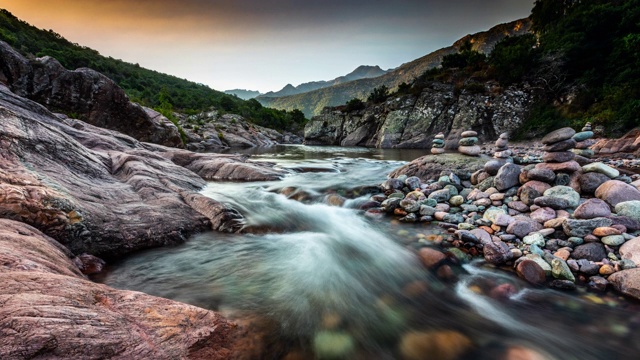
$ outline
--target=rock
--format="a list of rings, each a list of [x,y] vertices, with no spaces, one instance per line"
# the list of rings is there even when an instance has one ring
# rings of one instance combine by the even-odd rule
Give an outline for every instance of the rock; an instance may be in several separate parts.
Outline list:
[[[4,265],[0,269],[0,296],[3,300],[0,317],[3,329],[2,342],[2,356],[7,359],[34,358],[113,358],[115,353],[120,358],[186,358],[204,346],[210,350],[206,358],[221,359],[255,355],[243,354],[242,348],[235,339],[242,334],[241,328],[214,312],[189,305],[136,292],[119,290],[87,280],[70,260],[68,251],[56,241],[30,226],[15,221],[0,219],[0,262]],[[8,325],[12,330],[6,331]]]
[[[513,255],[510,251],[509,246],[505,243],[501,241],[484,244],[483,250],[485,261],[495,265],[500,265],[512,259]]]
[[[486,159],[479,157],[470,157],[455,153],[447,153],[437,156],[427,155],[416,159],[395,170],[389,174],[389,178],[396,178],[401,175],[415,176],[421,179],[433,179],[437,178],[443,173],[471,174],[479,170],[483,169]]]
[[[574,160],[575,156],[576,155],[572,152],[568,151],[559,151],[555,152],[545,152],[543,156],[543,161],[546,162],[559,163],[566,162]]]
[[[621,174],[618,170],[611,167],[600,162],[595,162],[583,166],[582,168],[583,172],[587,173],[591,172],[595,172],[603,174],[612,179],[617,177]]]
[[[556,177],[556,175],[553,171],[549,169],[539,168],[533,168],[527,172],[528,180],[538,181],[549,184],[553,183]]]
[[[403,189],[405,185],[403,181],[396,178],[390,178],[381,184],[381,187],[386,191],[401,190]]]
[[[619,225],[624,226],[627,230],[629,232],[640,230],[640,221],[624,216],[612,216],[608,217],[612,222],[612,226]]]
[[[568,207],[573,208],[578,207],[580,199],[580,194],[570,187],[566,186],[555,186],[542,193],[546,197],[552,197],[564,199],[568,201]]]
[[[506,164],[508,162],[501,160],[491,160],[487,162],[486,162],[484,166],[484,171],[488,173],[489,175],[493,176],[497,175],[498,172],[500,168]]]
[[[473,229],[472,231],[471,229],[471,234],[475,236],[478,240],[478,242],[484,245],[485,245],[492,242],[492,238],[490,234],[485,230],[481,229]]]
[[[72,259],[73,262],[83,274],[88,275],[96,274],[102,272],[106,264],[105,261],[92,255],[84,253]]]
[[[544,247],[545,246],[545,242],[544,238],[542,234],[535,232],[537,233],[531,233],[530,235],[524,236],[523,241],[524,244],[531,245],[535,244],[536,245],[540,247]]]
[[[449,201],[451,194],[449,190],[450,189],[443,189],[441,190],[437,190],[429,194],[427,198],[432,199],[439,203]]]
[[[475,131],[470,130],[462,132],[460,136],[463,138],[467,138],[476,137],[478,136],[478,133]]]
[[[432,147],[430,151],[433,155],[438,155],[443,154],[445,153],[445,149],[443,148]]]
[[[569,200],[561,198],[558,197],[542,196],[534,198],[534,204],[541,207],[547,207],[558,210],[566,209],[570,207]]]
[[[530,217],[534,220],[542,224],[552,219],[556,218],[556,211],[551,208],[546,207],[542,207],[532,212],[531,211]]]
[[[477,144],[478,140],[478,138],[476,137],[464,137],[459,140],[459,146],[473,146]]]
[[[617,229],[613,227],[600,227],[593,230],[592,234],[596,236],[601,237],[613,235],[622,235],[622,232]]]
[[[585,244],[576,246],[572,254],[572,258],[577,259],[585,259],[591,261],[597,262],[601,261],[607,257],[607,254],[602,243],[587,243]]]
[[[457,150],[462,154],[470,156],[477,156],[481,153],[481,148],[477,145],[467,146],[460,145]]]
[[[592,233],[595,228],[602,227],[607,227],[612,225],[612,222],[609,218],[602,218],[584,219],[586,220],[574,219],[565,219],[563,223],[563,229],[566,235],[569,236],[584,237]]]
[[[66,69],[56,60],[48,56],[28,61],[2,41],[0,52],[3,63],[15,61],[21,63],[21,67],[15,67],[13,74],[6,74],[7,84],[16,95],[33,100],[56,111],[76,114],[89,124],[121,132],[141,141],[150,142],[170,146],[183,146],[177,127],[163,116],[154,111],[130,102],[124,91],[110,79],[96,71],[88,68],[81,68],[71,71]]]
[[[421,182],[419,178],[415,176],[410,176],[404,181],[406,185],[409,189],[419,189],[421,184]]]
[[[627,201],[619,202],[615,207],[615,211],[617,215],[621,216],[625,216],[635,220],[640,221],[640,201],[636,200],[631,201]]]
[[[356,350],[356,343],[352,336],[348,332],[333,330],[332,331],[324,330],[318,332],[313,339],[313,349],[316,356],[321,359],[338,359],[350,357]]]
[[[606,245],[611,246],[619,246],[623,244],[624,244],[625,240],[624,236],[620,235],[609,235],[601,238],[601,242]]]
[[[551,262],[552,274],[554,278],[562,280],[568,280],[575,283],[575,278],[565,261],[559,258],[554,258]]]
[[[543,151],[548,152],[554,152],[567,151],[573,149],[576,145],[576,141],[573,139],[568,139],[556,143],[545,145],[542,149]]]
[[[546,145],[556,143],[564,140],[571,139],[574,134],[575,136],[575,130],[569,127],[565,127],[551,132],[542,138],[541,142]]]
[[[521,202],[528,206],[534,205],[535,199],[540,197],[543,195],[534,188],[530,187],[521,187],[520,193],[519,195]]]
[[[520,238],[523,238],[530,233],[538,231],[544,227],[541,224],[531,219],[527,220],[520,219],[516,219],[507,227],[506,232],[510,234],[514,234]]]
[[[604,292],[609,284],[608,280],[600,276],[593,276],[589,278],[588,288],[591,290],[600,292]]]
[[[519,201],[512,201],[507,204],[507,206],[510,208],[522,213],[524,212],[528,212],[529,210],[529,206]]]
[[[506,148],[508,144],[508,140],[507,139],[499,138],[500,139],[496,140],[495,145],[496,147],[501,149]]]
[[[581,131],[583,132],[579,132],[573,135],[573,139],[577,142],[586,141],[584,140],[591,139],[594,135],[595,134],[591,131]]]
[[[581,166],[575,161],[567,161],[569,162],[555,163],[540,163],[535,166],[535,168],[540,169],[548,169],[553,171],[557,173],[560,172],[567,173],[571,173],[576,172],[581,170]]]
[[[614,207],[621,202],[636,200],[640,200],[640,191],[633,186],[617,180],[609,180],[598,187],[595,192],[596,197],[605,201],[610,205]]]
[[[579,181],[580,187],[582,192],[588,194],[594,194],[597,188],[604,183],[610,180],[610,178],[604,174],[593,172],[588,172],[590,173],[585,173],[580,176]]]
[[[463,204],[464,203],[464,199],[462,196],[458,195],[457,195],[450,198],[449,203],[453,206],[459,206]]]
[[[502,166],[499,170],[497,174],[494,179],[495,188],[499,191],[503,191],[508,189],[519,184],[519,175],[521,170],[520,166],[513,164],[508,163]]]
[[[576,208],[573,215],[577,219],[591,219],[599,217],[607,217],[611,215],[611,211],[609,205],[605,201],[595,198],[588,199]]]
[[[588,160],[594,156],[594,151],[590,149],[571,149],[572,152],[576,155],[575,159],[583,166],[590,163],[589,161],[585,161],[585,159]]]
[[[496,220],[498,216],[503,215],[507,216],[506,212],[503,208],[499,207],[491,207],[484,211],[483,218],[488,220],[492,222],[492,223],[496,223]]]
[[[411,360],[424,360],[426,354],[435,359],[450,360],[455,360],[461,358],[461,356],[471,349],[473,344],[469,338],[459,332],[450,330],[418,332],[414,331],[403,334],[400,341],[399,350],[402,359]]]
[[[637,264],[640,264],[640,237],[637,237],[627,241],[620,247],[619,252],[621,259],[627,259],[632,261]]]
[[[576,285],[574,281],[568,280],[555,280],[549,283],[549,287],[561,290],[574,290],[576,289]]]
[[[608,280],[612,285],[616,291],[631,297],[638,299],[640,299],[640,268],[631,269],[620,271],[610,275],[608,278]]]

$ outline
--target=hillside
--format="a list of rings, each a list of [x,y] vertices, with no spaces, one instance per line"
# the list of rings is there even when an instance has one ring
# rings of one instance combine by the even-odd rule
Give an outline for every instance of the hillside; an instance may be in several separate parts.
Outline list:
[[[28,58],[50,56],[56,59],[67,69],[90,68],[104,74],[122,88],[132,101],[144,106],[155,109],[171,119],[171,111],[177,111],[189,114],[196,114],[214,107],[223,112],[237,114],[256,124],[281,130],[294,130],[302,125],[294,123],[300,118],[296,114],[265,108],[255,101],[245,101],[237,97],[214,90],[207,86],[155,71],[143,68],[138,65],[101,55],[98,51],[70,42],[54,31],[39,29],[15,17],[8,10],[0,9],[0,40],[4,41]]]
[[[472,49],[485,53],[490,52],[494,45],[507,36],[514,36],[524,34],[530,31],[531,24],[528,19],[521,19],[509,23],[498,25],[486,31],[466,36],[457,41],[451,46],[440,49],[403,65],[381,76],[351,81],[320,89],[300,94],[276,98],[259,97],[258,100],[265,106],[286,110],[299,109],[304,113],[306,117],[311,117],[320,113],[324,107],[341,105],[354,98],[366,99],[374,88],[384,85],[391,89],[395,89],[402,83],[409,83],[426,71],[439,65],[445,55],[456,53],[462,45],[468,41],[472,44]]]
[[[362,79],[377,77],[385,74],[388,72],[377,66],[361,65],[349,74],[341,76],[329,81],[318,81],[303,83],[297,86],[295,86],[288,84],[280,90],[276,92],[268,92],[256,98],[261,102],[262,102],[264,98],[274,98],[299,94],[344,83],[347,82]]]

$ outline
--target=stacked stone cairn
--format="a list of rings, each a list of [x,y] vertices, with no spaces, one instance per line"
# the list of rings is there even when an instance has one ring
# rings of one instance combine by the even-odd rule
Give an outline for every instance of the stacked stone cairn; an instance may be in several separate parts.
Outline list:
[[[508,147],[508,133],[502,133],[499,137],[499,138],[495,143],[495,151],[493,157],[499,159],[506,159],[511,158],[512,154],[512,152]]]
[[[548,286],[560,289],[573,289],[579,286],[585,286],[594,291],[604,291],[611,285],[620,292],[640,299],[640,283],[633,280],[640,278],[640,235],[640,190],[629,184],[630,178],[623,176],[615,169],[598,162],[580,167],[573,159],[571,149],[575,147],[574,130],[565,128],[553,132],[544,137],[546,162],[524,166],[505,161],[492,176],[483,169],[472,174],[451,173],[436,179],[422,179],[410,175],[416,168],[407,165],[405,174],[388,180],[381,185],[384,193],[372,197],[371,202],[380,205],[367,207],[366,216],[379,216],[386,213],[399,217],[400,222],[433,222],[441,228],[440,234],[423,234],[416,243],[417,253],[425,266],[444,278],[451,275],[451,268],[444,259],[455,259],[459,262],[465,262],[476,256],[481,256],[492,265],[513,267],[518,276],[537,286]],[[442,266],[450,268],[442,272]]]
[[[594,134],[592,130],[591,123],[587,122],[580,132],[576,133],[573,138],[576,142],[575,148],[571,150],[576,155],[576,159],[579,163],[583,165],[590,162],[589,160],[594,156],[594,151],[589,148],[597,142],[593,138]]]
[[[478,143],[477,132],[469,130],[470,131],[465,131],[461,133],[461,138],[458,143],[458,151],[462,154],[470,156],[477,156],[480,154],[481,150],[477,143]]]
[[[446,151],[444,149],[445,145],[445,140],[444,142],[445,137],[443,133],[439,132],[435,137],[432,142],[432,144],[431,153],[435,155],[442,154]]]

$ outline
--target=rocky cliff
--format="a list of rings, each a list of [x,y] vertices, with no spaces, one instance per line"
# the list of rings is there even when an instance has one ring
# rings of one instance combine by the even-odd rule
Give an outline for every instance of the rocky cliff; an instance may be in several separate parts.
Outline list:
[[[150,110],[130,102],[123,90],[107,77],[91,69],[83,68],[72,71],[66,69],[56,60],[50,57],[46,57],[28,60],[4,42],[0,42],[0,83],[6,84],[15,94],[35,101],[54,111],[64,113],[100,127],[115,130],[131,136],[141,141],[151,142],[168,146],[181,146],[182,142],[177,127],[164,117],[150,116]]]
[[[457,41],[451,46],[440,49],[410,62],[403,64],[397,68],[381,76],[351,81],[300,94],[275,98],[260,97],[259,101],[265,106],[287,110],[300,109],[309,118],[322,112],[324,107],[341,105],[354,98],[366,99],[374,88],[384,85],[391,89],[395,89],[402,82],[409,83],[429,69],[439,66],[444,56],[457,52],[464,43],[468,42],[472,43],[472,49],[488,54],[498,42],[507,36],[515,36],[525,34],[530,31],[531,24],[528,19],[521,19],[509,23],[497,25],[489,30],[466,36]]]
[[[506,89],[499,89],[496,83],[490,82],[483,84],[485,90],[480,93],[465,90],[457,91],[454,85],[432,82],[418,95],[407,95],[389,98],[386,102],[357,111],[347,112],[338,108],[326,108],[321,115],[314,117],[305,128],[305,143],[319,145],[362,146],[384,148],[430,148],[433,137],[439,132],[443,132],[452,143],[456,144],[459,134],[465,130],[477,130],[480,141],[494,140],[501,132],[511,132],[521,125],[535,98],[535,91],[527,85],[512,86]]]

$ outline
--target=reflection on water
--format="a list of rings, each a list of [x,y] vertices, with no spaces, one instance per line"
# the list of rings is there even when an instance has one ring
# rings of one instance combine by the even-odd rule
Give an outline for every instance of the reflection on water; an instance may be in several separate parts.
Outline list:
[[[388,172],[402,164],[396,159],[373,160],[376,151],[365,149],[287,147],[259,157],[296,170],[310,166],[327,168],[330,172],[295,172],[280,181],[247,184],[213,183],[202,192],[206,195],[224,201],[244,214],[247,227],[272,229],[267,235],[209,233],[196,236],[184,245],[145,252],[116,264],[104,281],[111,286],[142,291],[239,316],[255,314],[279,324],[277,338],[289,343],[289,348],[272,357],[297,354],[303,358],[414,359],[440,358],[497,359],[508,353],[558,359],[635,359],[640,349],[640,315],[622,308],[632,306],[618,302],[614,296],[595,297],[589,294],[565,294],[550,290],[532,289],[514,277],[480,264],[460,265],[447,259],[453,273],[443,281],[421,268],[413,249],[423,245],[419,241],[430,228],[390,225],[387,218],[377,222],[367,219],[354,209],[323,204],[325,194],[338,193],[361,199],[368,199],[366,186],[381,183]],[[286,186],[307,194],[305,201],[295,201],[278,192]]]

